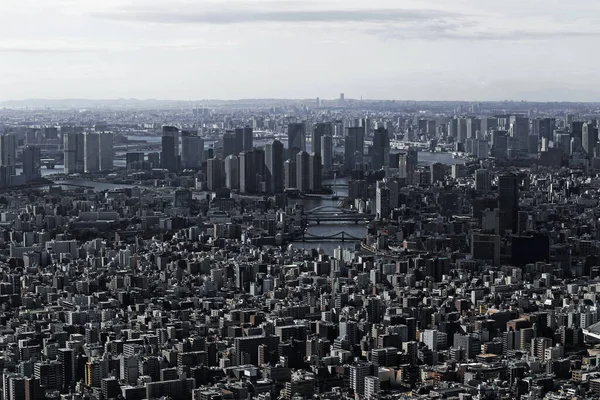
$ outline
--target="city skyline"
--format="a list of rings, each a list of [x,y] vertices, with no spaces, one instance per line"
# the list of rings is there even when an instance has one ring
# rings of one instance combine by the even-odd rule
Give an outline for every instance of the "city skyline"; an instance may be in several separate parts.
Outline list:
[[[438,0],[416,1],[375,1],[366,6],[363,2],[330,0],[319,2],[278,1],[210,2],[115,0],[99,3],[68,0],[51,0],[44,2],[7,0],[0,5],[0,62],[0,100],[75,98],[109,99],[118,98],[184,99],[303,98],[336,98],[341,91],[353,98],[431,100],[461,100],[595,101],[600,95],[593,68],[595,55],[585,50],[592,47],[600,33],[593,16],[600,6],[590,1],[571,3],[530,1],[525,4],[512,0],[499,5],[466,0],[449,3]],[[585,53],[591,58],[590,62],[574,62],[574,54]]]

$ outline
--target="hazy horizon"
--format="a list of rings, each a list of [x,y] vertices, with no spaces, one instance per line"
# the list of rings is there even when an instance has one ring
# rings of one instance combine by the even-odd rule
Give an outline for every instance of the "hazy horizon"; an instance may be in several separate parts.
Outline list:
[[[211,0],[200,2],[181,0],[107,0],[100,2],[73,0],[3,0],[0,8],[0,101],[18,101],[22,99],[156,99],[167,101],[246,99],[336,99],[342,91],[349,98],[419,101],[477,101],[594,102],[600,99],[600,79],[595,72],[598,56],[592,51],[600,34],[596,16],[600,3],[586,0],[571,3],[555,0],[504,1],[500,3],[471,0],[375,0],[367,3],[357,0],[300,1],[296,0]]]

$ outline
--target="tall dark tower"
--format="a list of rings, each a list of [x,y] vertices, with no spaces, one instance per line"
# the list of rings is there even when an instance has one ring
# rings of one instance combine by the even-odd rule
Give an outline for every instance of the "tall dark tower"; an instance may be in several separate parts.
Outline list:
[[[312,149],[312,153],[318,153],[322,154],[322,137],[327,136],[333,136],[333,127],[331,123],[318,123],[315,127],[312,133],[311,142]]]
[[[306,141],[305,134],[306,136],[306,131],[305,124],[301,123],[290,123],[288,126],[288,158],[295,159],[296,155],[301,151],[305,151],[306,147],[305,141]]]
[[[234,132],[229,131],[224,134],[222,139],[223,145],[223,159],[227,158],[229,155],[238,156],[240,152],[237,152],[237,145],[236,136]]]
[[[501,232],[505,232],[507,230],[511,230],[514,234],[517,230],[519,204],[518,180],[516,175],[512,174],[506,174],[499,177],[499,184],[498,182],[499,192],[498,207],[500,214],[500,228]]]
[[[298,190],[301,192],[308,192],[312,190],[310,185],[311,181],[310,166],[310,157],[308,153],[303,151],[296,154],[296,170],[297,176],[296,181]]]
[[[274,139],[273,143],[267,144],[265,148],[266,180],[267,184],[267,191],[271,193],[282,193],[284,190],[284,145],[279,141]]]
[[[163,126],[162,131],[161,146],[162,144],[161,163],[163,168],[171,172],[177,172],[178,168],[179,148],[179,132],[178,128],[171,126]]]
[[[389,156],[390,144],[389,140],[388,131],[382,128],[378,128],[374,133],[373,140],[372,155],[371,159],[372,169],[377,170],[381,169],[385,166],[389,166]]]

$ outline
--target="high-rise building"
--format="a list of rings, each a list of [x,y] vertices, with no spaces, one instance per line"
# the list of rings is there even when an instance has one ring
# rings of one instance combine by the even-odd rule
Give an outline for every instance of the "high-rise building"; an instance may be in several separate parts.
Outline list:
[[[254,149],[240,153],[239,160],[240,190],[241,193],[258,193],[263,191],[262,184],[265,178],[265,154],[264,150],[258,149]]]
[[[330,123],[318,123],[314,128],[312,132],[311,140],[312,152],[315,153],[322,153],[322,138],[326,136],[331,136],[333,133],[333,125]]]
[[[236,128],[234,132],[235,134],[235,155],[238,156],[243,150],[244,152],[244,129],[242,128]]]
[[[10,177],[16,174],[16,147],[17,149],[16,137],[12,134],[5,134],[0,136],[0,167],[2,167],[1,186],[6,186],[10,185]]]
[[[77,372],[77,356],[74,349],[67,348],[63,348],[58,350],[57,357],[58,362],[62,365],[62,382],[65,389],[67,389],[74,386],[78,379]]]
[[[306,138],[305,123],[289,123],[288,126],[288,152],[289,158],[295,158],[298,153],[306,150]]]
[[[380,384],[380,379],[376,376],[367,376],[364,380],[364,400],[375,400],[379,398]]]
[[[491,155],[495,158],[503,159],[507,157],[508,145],[507,131],[502,131],[496,130],[492,132],[492,146]]]
[[[100,134],[93,132],[86,132],[84,135],[84,151],[85,155],[84,162],[84,173],[91,173],[96,172],[100,170],[100,161],[99,157],[100,153],[99,151],[100,143]]]
[[[435,163],[430,166],[430,172],[431,178],[430,180],[431,184],[435,184],[435,183],[445,181],[446,167],[444,164],[440,163]]]
[[[285,189],[297,189],[297,180],[296,182],[297,174],[296,161],[292,159],[287,159],[284,164],[284,183]]]
[[[372,169],[377,170],[381,169],[389,165],[389,159],[390,143],[387,129],[379,128],[374,132],[373,140],[373,144],[371,158]]]
[[[228,131],[223,136],[222,143],[223,141],[223,154],[224,160],[230,155],[238,156],[239,152],[237,152],[236,135],[234,132]]]
[[[114,147],[114,141],[112,132],[103,132],[99,134],[99,167],[101,171],[109,171],[113,169]]]
[[[511,116],[509,120],[510,128],[510,136],[514,138],[518,141],[518,146],[519,150],[523,151],[527,151],[528,146],[529,126],[529,120],[527,117],[515,116]]]
[[[310,184],[310,190],[317,192],[321,190],[322,180],[322,166],[321,157],[320,153],[312,153],[309,157],[309,161],[310,165],[309,169],[310,179],[309,186]]]
[[[498,184],[499,193],[498,208],[500,212],[501,232],[503,233],[507,230],[511,230],[514,234],[517,229],[517,225],[519,205],[519,198],[517,177],[513,174],[506,174],[499,177]]]
[[[177,172],[179,168],[179,132],[178,128],[171,126],[163,126],[162,131],[161,145],[162,149],[161,156],[161,160],[162,168],[172,172]]]
[[[310,171],[310,157],[308,153],[304,151],[300,151],[296,156],[296,177],[297,189],[301,192],[307,192],[311,191],[311,186],[310,184],[311,180]]]
[[[216,158],[212,158],[207,161],[207,186],[208,190],[213,191],[224,187],[225,181],[224,171],[223,160]]]
[[[387,187],[385,182],[381,181],[378,181],[376,191],[376,211],[377,219],[381,220],[389,218],[390,214],[390,191]]]
[[[372,375],[372,365],[368,363],[358,363],[350,366],[350,386],[354,391],[354,393],[360,396],[363,396],[365,392],[365,377]]]
[[[415,148],[411,148],[406,152],[399,155],[399,177],[405,179],[406,185],[411,185],[413,182],[413,176],[417,166],[418,162],[418,152]]]
[[[84,160],[85,156],[84,149],[84,137],[82,133],[71,132],[63,134],[64,156],[64,171],[66,175],[84,172]]]
[[[181,131],[181,169],[189,169],[196,170],[201,168],[204,158],[204,140],[194,133],[186,131]]]
[[[492,177],[491,172],[487,169],[479,169],[475,171],[475,190],[483,193],[487,193],[491,191],[492,181]]]
[[[344,169],[348,174],[354,170],[356,162],[355,158],[356,148],[356,138],[353,136],[346,136],[344,143]]]
[[[266,178],[269,193],[282,193],[284,190],[284,152],[285,150],[283,144],[278,140],[274,140],[273,142],[266,145],[265,148]]]
[[[323,169],[325,173],[329,173],[333,168],[333,139],[331,135],[326,135],[321,138],[321,157],[322,161]]]
[[[239,161],[237,156],[230,155],[225,158],[225,177],[226,187],[231,190],[235,190],[239,189]]]
[[[464,118],[458,118],[457,121],[457,126],[456,141],[460,143],[465,143],[467,138],[468,138],[467,133],[467,120]]]
[[[253,132],[253,128],[249,127],[244,127],[243,130],[243,150],[246,151],[252,150],[254,146],[253,140],[254,138]]]
[[[41,155],[39,147],[33,146],[26,146],[23,152],[23,174],[27,182],[34,180],[41,177]]]
[[[365,131],[365,127],[351,127],[349,128],[348,129],[348,136],[353,137],[354,139],[354,145],[355,143],[354,151],[360,153],[360,154],[364,154]]]
[[[582,127],[582,146],[588,157],[592,157],[594,152],[594,148],[595,148],[598,141],[598,128],[594,127],[592,123],[584,123]]]

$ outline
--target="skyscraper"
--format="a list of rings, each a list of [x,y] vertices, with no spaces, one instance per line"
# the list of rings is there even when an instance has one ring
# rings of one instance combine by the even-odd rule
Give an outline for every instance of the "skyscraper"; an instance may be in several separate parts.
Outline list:
[[[63,134],[64,156],[64,168],[65,174],[84,173],[84,135],[79,133],[70,132]]]
[[[333,125],[330,123],[317,123],[312,132],[311,140],[312,152],[315,153],[322,153],[322,138],[326,136],[331,136],[333,133]]]
[[[517,178],[514,174],[506,174],[499,177],[498,184],[499,193],[498,208],[500,212],[501,231],[503,234],[506,230],[510,230],[514,233],[517,229],[519,202],[518,185]]]
[[[295,158],[298,152],[306,150],[305,125],[304,123],[289,123],[288,126],[288,150],[289,158]]]
[[[365,127],[349,127],[348,130],[348,136],[354,138],[354,151],[364,155]]]
[[[0,136],[0,165],[2,168],[2,182],[3,186],[10,185],[10,177],[16,174],[16,147],[17,149],[16,137],[12,134],[5,134]]]
[[[384,181],[378,181],[376,189],[376,215],[377,219],[381,220],[385,218],[389,218],[390,214],[390,191],[386,185]]]
[[[593,156],[594,149],[598,140],[598,128],[594,127],[593,124],[585,122],[582,127],[582,146],[584,150],[589,157]]]
[[[230,155],[238,156],[239,152],[237,152],[236,135],[234,132],[228,131],[223,136],[222,143],[223,141],[223,154],[224,160]]]
[[[237,148],[241,151],[248,151],[252,150],[254,146],[253,141],[253,128],[249,127],[245,127],[243,128],[236,128],[235,132],[236,140],[236,144]]]
[[[310,157],[308,153],[304,151],[300,151],[296,156],[296,177],[297,189],[301,192],[307,192],[311,190],[310,183],[311,180],[310,175]]]
[[[275,140],[273,142],[266,145],[265,148],[266,178],[268,192],[273,193],[282,193],[284,190],[284,147],[281,141]]]
[[[25,180],[28,182],[41,177],[41,155],[39,147],[33,146],[27,146],[23,151],[23,175],[25,176]]]
[[[84,173],[91,173],[96,172],[100,170],[100,161],[99,157],[100,153],[99,151],[100,143],[100,134],[93,132],[86,132],[84,135]]]
[[[240,193],[257,193],[261,191],[261,183],[264,182],[265,172],[265,152],[260,149],[255,149],[240,153],[239,160],[240,186]]]
[[[207,161],[207,187],[209,191],[214,191],[223,187],[225,183],[223,160],[216,158],[212,158]]]
[[[321,191],[322,175],[322,166],[321,157],[320,153],[313,153],[309,156],[310,170],[310,180],[309,184],[310,186],[310,190],[315,191]]]
[[[99,166],[100,170],[105,171],[109,171],[113,169],[114,148],[113,137],[113,132],[103,132],[99,134]]]
[[[479,192],[486,193],[491,192],[492,178],[491,172],[487,169],[479,169],[475,171],[475,190]]]
[[[323,169],[325,173],[329,173],[333,168],[333,139],[331,135],[326,135],[321,138],[321,157],[322,161]]]
[[[287,159],[284,164],[284,183],[285,189],[293,189],[297,188],[297,181],[296,183],[297,174],[296,161],[292,159]]]
[[[458,118],[457,120],[457,124],[456,129],[457,127],[456,136],[456,141],[460,143],[465,143],[467,138],[467,120],[464,118]]]
[[[238,157],[232,155],[228,155],[225,159],[225,175],[226,187],[231,190],[239,189],[239,162]]]
[[[181,140],[182,144],[181,149],[181,168],[197,170],[202,166],[204,155],[204,140],[192,132],[184,131],[181,134]]]
[[[518,143],[519,150],[523,151],[527,151],[528,146],[529,126],[529,120],[527,117],[515,116],[511,116],[509,120],[510,128],[510,136],[516,139]]]
[[[345,137],[344,144],[344,169],[347,174],[353,171],[355,167],[356,139],[354,136],[349,136],[349,135]]]
[[[171,126],[163,126],[161,142],[162,147],[161,160],[162,168],[172,172],[178,172],[179,144],[179,132],[178,128]]]
[[[411,148],[405,153],[399,155],[399,177],[404,178],[407,185],[411,185],[413,182],[413,175],[418,163],[418,152],[415,148]]]
[[[371,159],[372,169],[377,170],[381,169],[389,165],[389,155],[390,145],[388,131],[382,128],[378,128],[374,133],[373,139],[373,143]]]

